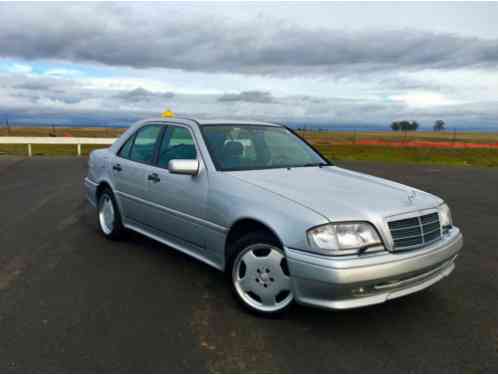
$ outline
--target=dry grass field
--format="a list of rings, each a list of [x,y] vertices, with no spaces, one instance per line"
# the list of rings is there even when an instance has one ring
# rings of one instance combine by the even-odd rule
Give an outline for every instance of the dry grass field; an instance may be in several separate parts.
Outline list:
[[[299,133],[315,146],[332,161],[351,160],[365,160],[398,163],[435,164],[448,165],[498,167],[498,133],[436,132],[357,132],[308,131]],[[11,128],[9,132],[4,128],[0,128],[0,136],[26,136],[87,137],[112,138],[119,136],[126,129],[120,128],[58,128]],[[76,153],[75,146],[33,145],[33,155],[70,155]],[[26,154],[26,145],[0,145],[0,154]],[[95,148],[104,147],[100,145],[84,145],[81,150],[85,155]]]
[[[444,165],[498,167],[498,133],[437,132],[390,132],[301,132],[300,134],[317,148],[331,160],[353,160],[376,161],[396,163],[435,164]]]
[[[445,131],[440,132],[424,131],[396,132],[392,131],[364,132],[349,132],[341,131],[331,132],[325,131],[321,132],[311,131],[299,132],[307,139],[318,143],[335,142],[342,142],[357,143],[366,140],[372,140],[396,142],[419,141],[441,142],[478,143],[485,143],[489,144],[498,143],[498,133],[461,132]]]

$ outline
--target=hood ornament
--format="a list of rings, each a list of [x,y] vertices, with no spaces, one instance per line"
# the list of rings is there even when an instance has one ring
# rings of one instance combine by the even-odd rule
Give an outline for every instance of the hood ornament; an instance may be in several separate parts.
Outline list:
[[[415,199],[417,194],[416,191],[412,190],[408,195],[408,203],[411,205]]]

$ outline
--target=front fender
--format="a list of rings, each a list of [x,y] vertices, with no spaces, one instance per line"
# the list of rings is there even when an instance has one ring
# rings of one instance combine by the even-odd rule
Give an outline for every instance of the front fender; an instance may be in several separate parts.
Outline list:
[[[250,184],[224,173],[215,173],[210,175],[210,185],[207,206],[207,214],[210,220],[228,229],[239,220],[246,218],[258,221],[271,229],[285,246],[307,250],[308,246],[306,238],[306,231],[311,227],[327,223],[328,219],[314,211],[295,202],[279,195]]]

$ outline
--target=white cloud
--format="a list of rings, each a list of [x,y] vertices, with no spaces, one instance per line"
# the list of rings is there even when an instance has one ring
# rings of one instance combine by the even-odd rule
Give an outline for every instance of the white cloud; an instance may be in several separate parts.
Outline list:
[[[56,69],[49,69],[44,72],[43,71],[43,75],[58,77],[77,77],[82,75],[83,73],[82,71],[74,69],[58,68],[54,68]]]
[[[32,68],[31,66],[26,64],[14,63],[7,68],[7,70],[13,73],[30,73],[32,72]]]
[[[416,108],[428,108],[436,106],[446,106],[451,105],[460,104],[460,102],[451,99],[442,94],[430,92],[410,92],[400,95],[395,95],[388,97],[392,100],[401,102],[409,107]]]

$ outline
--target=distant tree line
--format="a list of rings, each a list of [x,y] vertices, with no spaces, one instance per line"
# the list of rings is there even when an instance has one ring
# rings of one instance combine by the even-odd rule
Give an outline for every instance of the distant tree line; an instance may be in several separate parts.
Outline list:
[[[391,129],[394,131],[415,131],[419,128],[419,124],[415,121],[410,121],[405,120],[401,121],[395,121],[391,123]]]
[[[390,126],[393,131],[416,131],[419,127],[419,123],[415,121],[411,121],[403,120],[401,121],[396,121],[392,122]],[[436,120],[433,126],[433,130],[436,131],[442,131],[446,130],[446,123],[442,120]]]

